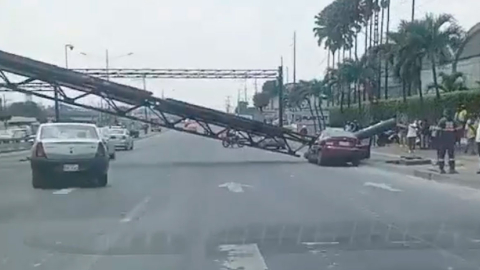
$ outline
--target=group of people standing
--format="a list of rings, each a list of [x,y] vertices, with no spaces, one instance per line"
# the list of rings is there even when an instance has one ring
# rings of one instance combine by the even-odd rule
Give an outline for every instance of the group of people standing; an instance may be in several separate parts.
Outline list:
[[[404,145],[406,140],[410,154],[414,151],[417,144],[419,144],[421,149],[435,149],[437,152],[437,163],[441,173],[446,173],[445,169],[446,157],[448,154],[448,159],[449,173],[458,173],[455,169],[455,150],[461,145],[462,139],[466,139],[466,146],[464,150],[465,153],[475,154],[476,153],[480,155],[480,118],[474,116],[469,114],[464,105],[461,105],[454,114],[449,110],[445,110],[441,119],[434,125],[429,125],[428,120],[415,120],[406,125],[400,123],[398,126],[400,130],[399,133],[400,144]],[[480,170],[476,173],[480,173]]]

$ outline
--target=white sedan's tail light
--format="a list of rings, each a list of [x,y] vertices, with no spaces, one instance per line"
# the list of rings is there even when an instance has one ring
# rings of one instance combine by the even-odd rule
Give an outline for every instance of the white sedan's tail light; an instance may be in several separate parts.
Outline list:
[[[39,141],[36,145],[34,154],[36,158],[37,157],[41,157],[46,158],[46,154],[42,143],[40,142]]]

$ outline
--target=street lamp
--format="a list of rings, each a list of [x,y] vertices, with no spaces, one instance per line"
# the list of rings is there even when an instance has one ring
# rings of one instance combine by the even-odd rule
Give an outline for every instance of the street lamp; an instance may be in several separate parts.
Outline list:
[[[105,52],[105,57],[106,75],[106,80],[109,80],[109,76],[110,60],[114,59],[113,60],[125,57],[130,56],[134,54],[133,52],[130,52],[126,54],[116,56],[112,58],[109,55],[109,53],[108,48]],[[80,54],[87,57],[91,56],[93,56],[84,52],[80,52]]]
[[[74,46],[70,44],[65,44],[64,48],[65,58],[65,66],[68,70],[68,50],[73,50],[74,48]]]
[[[111,59],[117,59],[133,55],[135,53],[131,52],[130,52],[126,54],[116,56],[112,58],[110,58],[108,49],[106,49],[105,52],[105,57],[106,75],[106,80],[109,80],[109,72],[110,64],[109,64]],[[95,55],[88,54],[84,52],[80,52],[80,54],[87,57],[93,56]],[[103,110],[103,100],[101,100],[101,107]],[[103,119],[103,113],[100,114],[101,119]],[[109,105],[107,102],[107,107],[109,107]]]

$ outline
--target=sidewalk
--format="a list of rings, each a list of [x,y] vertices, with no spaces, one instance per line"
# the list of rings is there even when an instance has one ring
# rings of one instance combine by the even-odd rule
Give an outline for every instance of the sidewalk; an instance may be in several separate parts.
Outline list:
[[[436,158],[436,150],[416,150],[413,154],[409,154],[406,148],[403,148],[397,145],[393,145],[389,146],[372,148],[371,160],[367,161],[367,165],[383,167],[425,179],[438,182],[454,184],[473,188],[480,189],[480,175],[475,174],[479,167],[479,159],[477,155],[468,155],[463,153],[463,151],[456,151],[456,168],[459,174],[440,174],[437,166],[433,166],[433,162]],[[387,161],[396,159],[400,159],[401,156],[409,157],[414,156],[432,160],[432,164],[428,165],[409,165],[411,166],[401,165],[387,164]]]

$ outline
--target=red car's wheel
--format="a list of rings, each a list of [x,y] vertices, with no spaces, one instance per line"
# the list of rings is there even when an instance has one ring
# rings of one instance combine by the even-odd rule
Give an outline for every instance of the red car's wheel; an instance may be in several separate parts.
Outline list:
[[[325,159],[322,154],[321,151],[318,155],[317,160],[317,165],[322,166],[324,166],[326,164]]]

